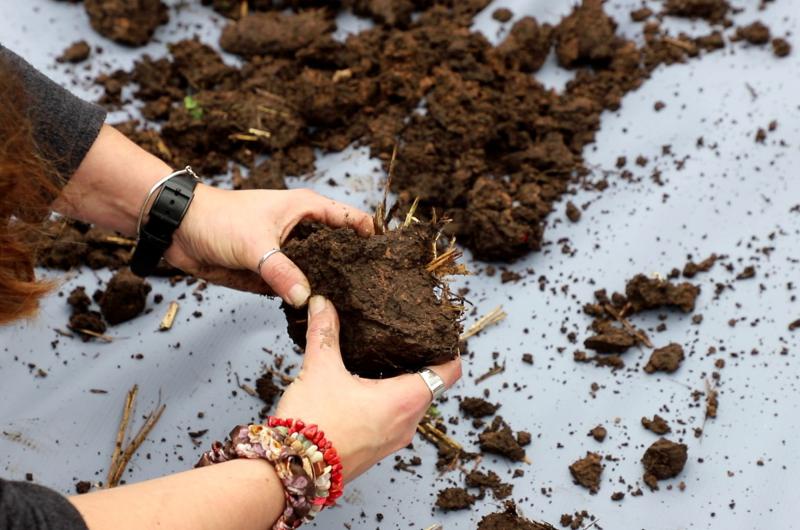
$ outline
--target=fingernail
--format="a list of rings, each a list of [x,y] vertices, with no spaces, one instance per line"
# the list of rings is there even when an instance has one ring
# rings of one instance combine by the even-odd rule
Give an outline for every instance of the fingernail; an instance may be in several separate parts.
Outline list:
[[[301,284],[296,284],[289,289],[288,297],[290,303],[297,308],[304,306],[310,295],[310,290],[308,286]]]
[[[315,295],[309,301],[309,307],[308,311],[310,317],[317,314],[324,310],[326,306],[326,300],[323,296]]]

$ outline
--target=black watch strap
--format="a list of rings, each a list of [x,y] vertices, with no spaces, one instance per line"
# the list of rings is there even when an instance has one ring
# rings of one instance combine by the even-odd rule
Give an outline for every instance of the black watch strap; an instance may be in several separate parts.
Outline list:
[[[155,270],[164,254],[171,244],[174,232],[180,225],[192,201],[195,188],[198,182],[196,175],[188,168],[172,174],[165,181],[158,192],[150,209],[147,222],[140,228],[138,241],[131,258],[130,266],[132,273],[143,277],[149,275]]]

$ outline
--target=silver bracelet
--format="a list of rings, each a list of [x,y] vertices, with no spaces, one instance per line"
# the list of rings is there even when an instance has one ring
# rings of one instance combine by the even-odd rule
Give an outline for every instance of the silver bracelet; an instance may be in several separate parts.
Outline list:
[[[145,210],[155,192],[161,188],[167,181],[176,176],[188,174],[196,180],[200,180],[195,172],[188,165],[183,169],[172,173],[164,177],[155,183],[150,189],[140,209],[137,224],[137,229],[136,231],[137,239],[139,238]]]

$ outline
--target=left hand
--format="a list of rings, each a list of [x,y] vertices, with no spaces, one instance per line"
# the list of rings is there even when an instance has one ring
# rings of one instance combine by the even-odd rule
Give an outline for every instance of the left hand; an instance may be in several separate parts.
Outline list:
[[[274,248],[279,248],[296,225],[303,219],[318,221],[332,227],[350,227],[363,237],[374,233],[372,218],[362,211],[305,189],[287,190],[257,190],[237,191],[223,190],[200,184],[196,188],[194,198],[165,256],[169,263],[180,269],[212,282],[241,290],[277,295],[295,307],[303,306],[311,294],[308,280],[302,272],[291,260],[281,253],[273,254],[262,267],[260,278],[257,273],[257,264],[264,253]]]

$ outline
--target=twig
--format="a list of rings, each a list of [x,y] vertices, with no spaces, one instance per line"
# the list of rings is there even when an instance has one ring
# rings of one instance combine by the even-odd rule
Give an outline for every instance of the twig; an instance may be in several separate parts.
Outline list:
[[[690,53],[696,52],[696,47],[689,43],[670,37],[666,37],[662,40],[667,43],[680,48]]]
[[[641,341],[646,346],[650,348],[654,347],[653,345],[645,333],[635,327],[620,314],[615,311],[611,305],[605,304],[603,307],[605,311],[615,318],[626,330]]]
[[[69,327],[74,331],[93,337],[97,338],[105,342],[109,343],[113,341],[114,337],[102,334],[91,330],[80,328],[75,328]]]
[[[237,386],[251,396],[256,397],[258,396],[257,392],[251,387],[249,385],[241,383],[238,373],[234,372],[235,377]]]
[[[373,223],[376,234],[380,235],[385,233],[388,225],[387,212],[387,202],[395,165],[398,147],[397,143],[395,143],[392,154],[388,171],[387,179],[384,188],[384,192],[382,201],[376,209],[373,220]]]
[[[166,331],[170,329],[173,325],[175,319],[179,308],[179,304],[175,301],[171,301],[169,305],[166,313],[161,322],[159,327],[159,331]]]
[[[587,530],[592,527],[599,523],[600,519],[598,518],[591,522],[586,526],[581,529],[582,530]]]
[[[124,439],[128,426],[133,406],[138,390],[138,385],[134,385],[127,393],[123,411],[123,415],[117,433],[114,450],[112,455],[106,483],[106,487],[110,487],[111,482],[118,466],[118,460],[121,452]]]
[[[501,366],[496,364],[485,373],[477,378],[475,380],[475,384],[478,384],[493,376],[505,371],[505,361]]]
[[[123,473],[133,456],[155,426],[166,408],[166,404],[162,404],[154,411],[147,415],[145,422],[140,428],[134,438],[125,449],[117,462],[117,467],[113,470],[114,472],[109,479],[107,486],[109,489],[118,485]]]
[[[405,228],[411,225],[412,222],[419,222],[414,216],[419,203],[419,197],[415,197],[414,201],[408,211],[402,227]]]
[[[479,319],[472,325],[460,336],[459,340],[463,341],[479,333],[486,328],[500,322],[507,317],[507,313],[502,308],[502,306],[498,306],[488,313]]]

